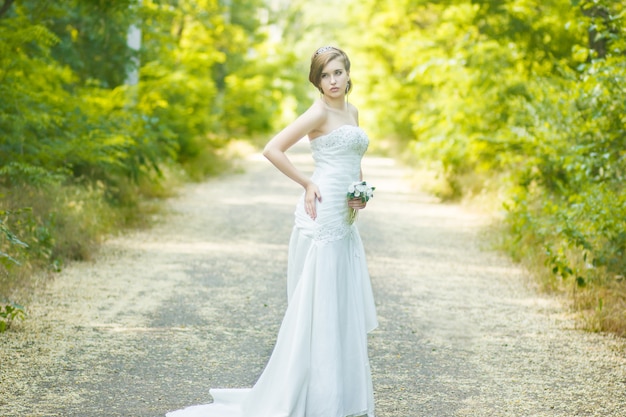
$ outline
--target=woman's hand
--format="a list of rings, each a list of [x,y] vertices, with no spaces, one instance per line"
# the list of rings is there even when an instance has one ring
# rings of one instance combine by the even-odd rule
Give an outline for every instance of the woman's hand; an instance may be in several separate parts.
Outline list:
[[[321,191],[320,193],[319,189],[316,184],[311,183],[306,186],[305,191],[305,198],[304,200],[306,213],[311,217],[311,219],[315,220],[317,216],[316,209],[316,205],[317,201],[321,202],[322,200]]]
[[[358,210],[366,208],[367,202],[362,201],[360,198],[355,198],[353,199],[349,199],[348,202],[348,206],[353,209]]]

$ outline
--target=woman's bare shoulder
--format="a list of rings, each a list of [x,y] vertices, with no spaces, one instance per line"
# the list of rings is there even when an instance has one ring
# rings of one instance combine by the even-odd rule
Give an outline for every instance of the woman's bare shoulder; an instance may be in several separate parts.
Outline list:
[[[308,133],[309,137],[315,137],[320,135],[328,119],[328,110],[326,105],[320,100],[315,100],[309,108],[303,115],[311,122],[310,129]]]
[[[314,112],[317,116],[321,116],[326,117],[326,116],[328,112],[328,108],[326,104],[320,99],[316,99],[310,106],[308,111]]]
[[[358,124],[359,117],[358,116],[358,108],[351,103],[347,103],[348,109],[351,115],[355,120],[357,123]]]

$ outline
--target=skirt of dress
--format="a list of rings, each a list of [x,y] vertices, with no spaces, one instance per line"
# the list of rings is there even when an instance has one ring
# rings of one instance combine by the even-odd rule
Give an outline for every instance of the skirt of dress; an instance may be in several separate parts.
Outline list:
[[[169,413],[166,417],[339,417],[374,416],[373,390],[367,348],[367,333],[377,326],[376,314],[363,246],[356,225],[346,226],[345,231],[322,240],[308,222],[296,222],[290,241],[288,280],[288,305],[273,352],[265,369],[252,389],[211,389],[213,403],[195,406]]]

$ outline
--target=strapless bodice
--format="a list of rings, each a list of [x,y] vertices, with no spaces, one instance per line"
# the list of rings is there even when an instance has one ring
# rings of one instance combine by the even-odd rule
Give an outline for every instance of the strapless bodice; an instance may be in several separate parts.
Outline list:
[[[322,197],[322,201],[316,204],[317,217],[314,222],[306,213],[304,209],[304,193],[298,204],[296,210],[296,226],[306,235],[310,236],[318,243],[324,243],[343,238],[349,233],[351,226],[348,222],[348,213],[347,194],[349,185],[360,179],[361,160],[369,144],[369,140],[365,132],[357,126],[344,125],[323,136],[318,137],[310,142],[315,167],[311,180],[319,187]]]
[[[318,178],[322,176],[324,177],[328,175],[335,177],[337,174],[341,178],[346,178],[349,182],[358,180],[361,160],[368,147],[369,140],[365,132],[359,126],[344,125],[326,134],[313,140],[310,144],[315,165],[315,172],[314,177]]]

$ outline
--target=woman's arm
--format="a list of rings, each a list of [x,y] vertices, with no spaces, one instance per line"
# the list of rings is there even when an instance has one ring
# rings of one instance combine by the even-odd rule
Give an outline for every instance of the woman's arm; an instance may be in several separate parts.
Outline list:
[[[268,142],[263,151],[263,155],[283,173],[305,189],[305,209],[308,215],[315,221],[316,215],[316,201],[321,201],[322,197],[317,185],[312,182],[296,168],[285,154],[287,150],[310,132],[314,130],[324,123],[326,116],[324,109],[319,106],[316,102],[304,113]]]

